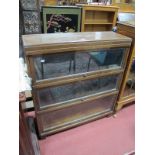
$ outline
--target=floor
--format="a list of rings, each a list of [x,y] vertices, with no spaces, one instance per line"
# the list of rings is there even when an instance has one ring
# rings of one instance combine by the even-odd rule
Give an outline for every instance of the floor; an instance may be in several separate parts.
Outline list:
[[[113,116],[108,118],[104,118],[72,129],[50,136],[45,139],[39,141],[40,148],[41,152],[41,155],[126,155],[126,153],[131,152],[135,149],[135,145],[134,141],[135,137],[135,107],[134,105],[130,105],[117,113],[116,117]]]

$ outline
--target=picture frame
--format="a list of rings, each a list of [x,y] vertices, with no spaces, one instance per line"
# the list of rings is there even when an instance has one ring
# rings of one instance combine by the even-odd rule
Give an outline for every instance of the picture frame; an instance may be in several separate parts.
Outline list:
[[[43,32],[46,33],[66,32],[80,32],[81,28],[81,7],[73,6],[65,6],[67,7],[61,6],[53,6],[55,7],[49,6],[43,6],[42,8],[43,26]]]

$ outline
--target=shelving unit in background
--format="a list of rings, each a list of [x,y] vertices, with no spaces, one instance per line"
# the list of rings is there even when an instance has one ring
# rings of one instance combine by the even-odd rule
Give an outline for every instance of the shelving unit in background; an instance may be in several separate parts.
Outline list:
[[[116,25],[117,13],[119,8],[114,6],[110,6],[92,5],[78,5],[82,7],[82,21],[81,25],[82,27],[81,31],[84,32],[101,31],[111,31],[114,26]]]

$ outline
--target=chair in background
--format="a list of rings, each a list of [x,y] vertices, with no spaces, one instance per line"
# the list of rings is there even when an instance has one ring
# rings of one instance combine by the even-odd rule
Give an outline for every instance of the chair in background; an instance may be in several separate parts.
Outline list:
[[[115,49],[115,50],[113,49],[109,50],[101,50],[97,52],[90,52],[90,58],[89,58],[87,71],[91,70],[90,69],[90,64],[92,60],[99,66],[97,67],[106,66],[113,65],[117,64],[115,65],[121,65],[118,63],[121,63],[122,53],[123,55],[122,49]],[[120,51],[118,53],[118,50]],[[116,51],[117,50],[117,53]]]
[[[105,51],[101,51],[97,52],[90,52],[90,58],[89,59],[87,71],[89,71],[90,67],[90,64],[91,60],[94,60],[97,65],[99,66],[103,66],[104,64],[107,53],[106,51],[104,52]]]

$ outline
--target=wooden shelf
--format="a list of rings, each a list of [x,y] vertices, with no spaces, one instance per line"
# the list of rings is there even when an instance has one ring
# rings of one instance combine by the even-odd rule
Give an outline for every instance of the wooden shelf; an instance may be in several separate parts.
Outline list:
[[[95,20],[97,21],[92,20],[88,20],[83,23],[88,25],[89,24],[95,25],[99,24],[108,25],[112,25],[114,23],[110,22],[106,22],[98,20],[99,21]]]
[[[104,31],[111,31],[112,29],[112,24],[85,24],[85,32],[91,32]]]

